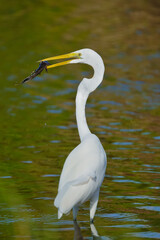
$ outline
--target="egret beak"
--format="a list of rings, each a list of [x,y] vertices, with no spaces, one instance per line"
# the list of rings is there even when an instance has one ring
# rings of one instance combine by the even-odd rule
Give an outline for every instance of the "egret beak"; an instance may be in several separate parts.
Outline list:
[[[49,68],[51,68],[64,65],[68,64],[74,59],[79,59],[81,58],[81,54],[80,53],[72,52],[74,53],[64,54],[66,55],[61,55],[53,57],[46,58],[39,61],[39,62],[44,61],[48,61],[62,59],[69,59],[69,60],[62,62],[57,63],[50,65],[47,66],[47,70]]]

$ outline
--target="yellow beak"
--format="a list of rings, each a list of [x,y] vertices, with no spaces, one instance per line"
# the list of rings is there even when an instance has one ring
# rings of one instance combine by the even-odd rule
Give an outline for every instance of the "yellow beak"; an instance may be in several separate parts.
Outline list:
[[[79,59],[81,58],[81,54],[79,53],[68,53],[70,54],[61,55],[53,57],[46,58],[39,61],[39,62],[44,61],[48,61],[62,59],[71,59],[63,62],[60,62],[55,64],[49,65],[46,67],[48,68],[46,69],[55,67],[68,64],[74,59]]]

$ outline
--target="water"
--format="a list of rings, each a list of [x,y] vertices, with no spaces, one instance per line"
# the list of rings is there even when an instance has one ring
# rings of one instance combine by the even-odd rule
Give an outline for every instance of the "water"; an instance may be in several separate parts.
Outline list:
[[[159,62],[160,57],[159,44],[160,27],[159,22],[159,12],[160,6],[158,1],[125,1],[88,1],[84,3],[69,1],[49,2],[17,1],[1,4],[1,31],[3,35],[0,40],[1,60],[0,78],[1,108],[0,124],[1,128],[0,140],[1,142],[0,159],[0,239],[96,239],[119,240],[160,239],[160,158],[159,109],[160,105]],[[15,83],[20,82],[38,66],[36,61],[45,57],[66,53],[85,47],[93,48],[101,54],[105,63],[106,71],[103,83],[88,99],[87,110],[87,118],[91,131],[98,135],[108,155],[108,166],[102,187],[94,225],[89,223],[89,203],[84,204],[81,208],[78,217],[78,224],[72,222],[72,215],[64,216],[61,220],[57,220],[57,209],[52,205],[56,195],[59,178],[64,161],[68,154],[79,142],[75,116],[75,101],[76,89],[83,76],[88,77],[92,75],[92,69],[84,65],[66,66],[51,70],[47,73],[42,74],[34,80],[22,86]]]

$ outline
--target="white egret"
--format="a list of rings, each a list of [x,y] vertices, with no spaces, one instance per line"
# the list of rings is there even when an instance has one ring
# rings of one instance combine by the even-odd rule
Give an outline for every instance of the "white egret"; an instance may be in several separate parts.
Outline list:
[[[90,202],[90,219],[92,223],[96,211],[99,195],[100,188],[104,178],[107,162],[106,154],[100,141],[98,137],[90,132],[87,123],[85,113],[85,107],[87,99],[90,93],[96,89],[103,80],[104,70],[105,70],[103,61],[101,57],[94,51],[90,49],[83,49],[68,54],[62,55],[56,57],[52,57],[41,60],[46,61],[61,59],[69,59],[69,60],[51,65],[46,67],[49,68],[67,64],[82,63],[90,65],[94,70],[94,74],[92,78],[84,78],[81,82],[78,87],[76,98],[76,117],[79,134],[81,142],[76,148],[71,151],[64,164],[59,183],[58,193],[55,199],[54,204],[58,209],[58,219],[60,219],[63,214],[68,214],[73,208],[73,219],[76,220],[77,215],[79,206],[85,202],[89,200]]]

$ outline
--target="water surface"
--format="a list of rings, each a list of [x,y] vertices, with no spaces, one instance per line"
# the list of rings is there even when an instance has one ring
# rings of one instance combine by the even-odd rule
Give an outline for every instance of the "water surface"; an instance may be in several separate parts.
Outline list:
[[[159,1],[107,1],[103,0],[82,2],[62,1],[56,2],[49,0],[47,1],[18,1],[1,3],[1,30],[2,36],[0,40],[1,60],[0,78],[1,108],[1,115],[0,122],[1,130],[0,139],[1,143],[0,160],[0,239],[32,239],[36,240],[45,239],[124,239],[160,239],[160,127],[159,123],[160,109],[160,95],[159,72],[160,51],[159,47],[160,27],[159,13],[160,9]],[[89,223],[89,204],[87,203],[81,207],[78,217],[78,224],[72,222],[72,215],[64,216],[61,220],[57,220],[57,209],[52,205],[56,195],[59,178],[65,158],[74,147],[80,143],[75,118],[75,99],[77,86],[82,78],[92,76],[93,71],[90,67],[83,65],[66,66],[51,70],[47,73],[42,74],[32,81],[24,85],[16,85],[37,68],[37,60],[54,55],[62,54],[84,48],[88,47],[98,51],[104,60],[106,71],[102,85],[89,97],[86,111],[88,121],[91,131],[99,137],[108,155],[108,166],[102,187],[94,225]]]

